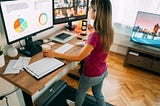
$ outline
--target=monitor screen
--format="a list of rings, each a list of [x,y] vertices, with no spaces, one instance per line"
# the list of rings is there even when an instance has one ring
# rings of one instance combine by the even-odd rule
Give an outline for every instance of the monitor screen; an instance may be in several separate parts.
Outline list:
[[[9,1],[11,0],[7,0],[5,1],[1,1],[0,4],[2,16],[2,19],[4,23],[4,28],[7,40],[7,43],[10,44],[25,38],[29,36],[35,35],[37,33],[45,30],[49,28],[53,27],[53,12],[52,0],[17,0]]]
[[[88,13],[88,6],[89,0],[54,0],[54,24],[67,23],[67,21],[69,26],[67,27],[72,29],[73,25],[72,27],[72,21],[82,20],[83,19],[87,19]]]
[[[138,11],[137,16],[135,21],[135,25],[134,25],[132,33],[131,40],[137,43],[138,43],[151,46],[160,48],[160,16],[159,14],[155,14],[146,12]]]

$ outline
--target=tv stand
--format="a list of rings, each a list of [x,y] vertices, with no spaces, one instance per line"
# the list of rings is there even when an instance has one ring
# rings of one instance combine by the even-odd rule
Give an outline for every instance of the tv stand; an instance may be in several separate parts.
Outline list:
[[[145,69],[159,73],[160,73],[160,49],[158,48],[156,48],[148,46],[135,43],[131,41],[128,46],[128,49],[124,63],[124,66],[128,65],[128,64],[140,67],[141,68]]]

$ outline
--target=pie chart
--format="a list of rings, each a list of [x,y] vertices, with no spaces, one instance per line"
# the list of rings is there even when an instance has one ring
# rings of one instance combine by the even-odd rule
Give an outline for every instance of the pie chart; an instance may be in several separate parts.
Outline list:
[[[20,18],[16,19],[16,21],[14,23],[14,30],[19,33],[20,33],[26,30],[28,25],[27,21],[22,18]]]
[[[45,25],[47,22],[48,21],[48,17],[46,13],[41,13],[39,17],[39,21],[40,25]]]

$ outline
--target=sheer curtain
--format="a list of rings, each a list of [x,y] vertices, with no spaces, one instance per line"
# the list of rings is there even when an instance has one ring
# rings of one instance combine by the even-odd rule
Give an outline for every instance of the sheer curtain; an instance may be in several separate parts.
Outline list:
[[[160,14],[160,0],[111,0],[112,5],[113,17],[113,23],[118,23],[122,25],[131,26],[131,28],[134,24],[135,19],[137,14],[137,11],[143,11],[153,13]]]

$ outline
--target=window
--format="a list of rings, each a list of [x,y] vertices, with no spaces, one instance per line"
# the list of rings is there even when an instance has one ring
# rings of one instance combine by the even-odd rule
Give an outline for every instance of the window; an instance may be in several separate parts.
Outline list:
[[[123,25],[131,26],[131,28],[134,24],[135,19],[137,14],[137,11],[143,11],[147,12],[158,13],[160,14],[160,0],[111,0],[112,6],[113,23],[119,23]]]

